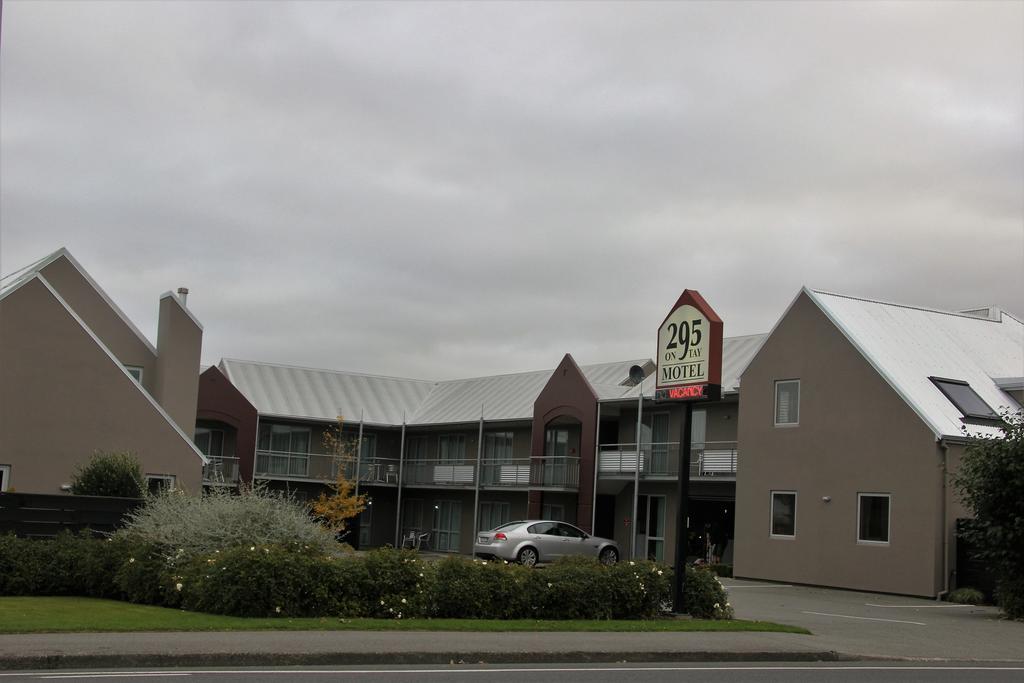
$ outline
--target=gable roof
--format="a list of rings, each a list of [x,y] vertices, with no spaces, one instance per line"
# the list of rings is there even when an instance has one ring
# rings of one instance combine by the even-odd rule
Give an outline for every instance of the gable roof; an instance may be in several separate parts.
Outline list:
[[[935,434],[936,438],[965,436],[962,414],[931,381],[930,376],[966,381],[987,404],[998,412],[1003,407],[1017,409],[1020,405],[1000,387],[1000,378],[1024,376],[1024,323],[1002,311],[990,318],[860,298],[804,288],[803,292],[810,298]],[[996,435],[1000,431],[994,426],[970,424],[966,428],[972,434]]]
[[[436,382],[223,358],[220,367],[228,378],[263,415],[300,419],[333,420],[340,415],[350,422],[357,421],[362,417],[365,425],[395,426],[403,423],[422,426],[477,422],[482,415],[488,421],[532,420],[534,402],[554,369]],[[650,366],[650,359],[642,359],[582,366],[581,370],[593,385],[621,393],[628,388],[620,384],[627,379],[631,365]]]
[[[114,354],[46,279],[40,271],[43,267],[62,255],[66,255],[69,259],[85,276],[87,280],[92,281],[64,249],[48,257],[12,274],[0,290],[0,301],[17,293],[22,287],[31,282],[38,281],[81,328],[105,355],[124,375],[131,384],[158,413],[197,456],[203,464],[208,464],[208,459],[144,387],[131,376],[126,368]]]
[[[24,267],[14,271],[0,278],[0,299],[9,291],[13,291],[35,276],[52,263],[63,257],[71,264],[106,304],[155,356],[158,351],[111,298],[89,274],[64,246],[54,252]]]

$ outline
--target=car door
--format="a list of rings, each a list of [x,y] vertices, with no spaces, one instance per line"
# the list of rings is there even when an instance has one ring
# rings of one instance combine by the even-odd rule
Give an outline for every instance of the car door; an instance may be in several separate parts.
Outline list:
[[[587,542],[588,538],[587,534],[581,530],[569,524],[560,522],[556,525],[562,541],[562,555],[587,555],[590,548]]]
[[[561,545],[561,538],[558,534],[555,523],[551,522],[540,522],[527,528],[528,538],[537,547],[541,561],[547,562],[559,558],[563,553],[563,549]]]

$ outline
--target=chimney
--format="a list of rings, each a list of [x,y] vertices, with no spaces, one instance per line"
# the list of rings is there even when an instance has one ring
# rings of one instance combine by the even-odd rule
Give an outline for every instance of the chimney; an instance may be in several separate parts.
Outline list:
[[[191,438],[194,434],[197,407],[203,327],[185,306],[186,288],[179,288],[177,296],[168,290],[160,299],[155,376],[153,387],[153,396],[182,431]]]

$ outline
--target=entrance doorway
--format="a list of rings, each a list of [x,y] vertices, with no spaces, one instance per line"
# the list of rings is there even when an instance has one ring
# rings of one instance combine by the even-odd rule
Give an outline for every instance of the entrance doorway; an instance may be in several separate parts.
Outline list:
[[[651,495],[641,494],[638,498],[635,555],[640,558],[664,562],[666,497],[662,495]]]
[[[434,550],[442,552],[459,552],[460,548],[461,510],[461,503],[457,501],[436,501],[434,509],[431,544]]]
[[[614,538],[615,528],[615,511],[616,499],[615,495],[599,494],[596,497],[595,520],[593,533],[597,536],[611,539]]]

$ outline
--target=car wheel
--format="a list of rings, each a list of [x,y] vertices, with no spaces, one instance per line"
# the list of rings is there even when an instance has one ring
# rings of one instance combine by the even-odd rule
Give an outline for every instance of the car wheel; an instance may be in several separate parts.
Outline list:
[[[612,547],[606,547],[601,552],[599,556],[599,561],[605,565],[612,565],[617,563],[618,559],[618,553],[616,549]]]
[[[518,552],[517,560],[521,565],[529,567],[535,566],[539,558],[536,550],[531,547],[525,547]]]

